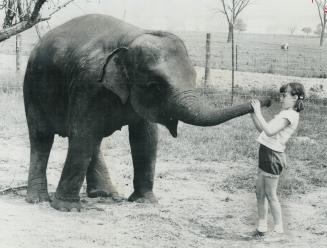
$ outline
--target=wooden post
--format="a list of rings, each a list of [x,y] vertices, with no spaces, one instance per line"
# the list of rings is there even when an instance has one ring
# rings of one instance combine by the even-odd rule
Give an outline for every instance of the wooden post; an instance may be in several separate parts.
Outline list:
[[[20,63],[21,52],[22,42],[21,34],[17,34],[16,37],[16,71],[20,71],[21,68]]]
[[[206,51],[205,70],[204,81],[204,85],[205,89],[207,87],[210,75],[210,47],[211,39],[211,35],[212,34],[208,33],[206,35]]]
[[[232,18],[232,30],[231,34],[232,38],[232,81],[231,98],[231,105],[233,104],[234,92],[234,71],[235,67],[234,56],[234,27],[235,17],[234,13],[235,9],[235,1],[234,0],[232,1],[233,5],[232,11],[233,9]]]
[[[236,62],[235,60],[235,70],[238,71],[238,45],[234,46],[236,47],[235,58]]]
[[[234,53],[234,28],[232,31],[231,37],[232,35],[232,81],[231,96],[231,104],[233,104],[234,94],[234,74],[235,68]]]

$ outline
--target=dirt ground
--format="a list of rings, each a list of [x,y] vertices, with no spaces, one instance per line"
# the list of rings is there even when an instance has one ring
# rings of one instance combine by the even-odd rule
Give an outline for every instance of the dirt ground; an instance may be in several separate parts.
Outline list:
[[[286,235],[278,240],[248,240],[243,236],[255,229],[256,211],[256,203],[254,190],[238,189],[231,192],[224,187],[226,181],[243,171],[256,171],[256,161],[249,159],[245,161],[207,162],[195,160],[191,157],[183,160],[177,156],[160,156],[157,165],[154,191],[159,201],[158,205],[131,203],[125,199],[132,193],[132,165],[128,145],[128,135],[125,127],[121,132],[114,133],[110,140],[122,135],[125,143],[121,146],[112,146],[104,155],[112,174],[112,178],[118,190],[125,200],[118,202],[105,199],[90,199],[85,196],[85,184],[81,192],[84,209],[81,213],[66,213],[57,211],[51,208],[48,203],[36,204],[29,204],[24,201],[25,190],[0,195],[0,248],[15,248],[24,247],[43,248],[52,247],[61,248],[134,247],[272,247],[327,247],[327,242],[327,193],[326,188],[318,188],[308,193],[281,199],[285,225]],[[0,132],[0,191],[7,187],[14,187],[26,184],[29,162],[29,145],[25,123],[24,130],[13,128],[12,133]],[[57,186],[66,154],[67,140],[57,136],[50,157],[47,173],[48,177],[49,191],[53,193]],[[262,76],[244,73],[236,75],[238,82],[254,82],[248,87],[258,87],[255,83],[265,82],[278,85],[285,82],[286,78],[273,75]],[[327,88],[326,79],[306,79],[312,84],[306,84],[307,88],[317,85],[323,95]],[[212,72],[213,82],[221,84],[229,79],[229,73],[216,70],[216,74]],[[14,112],[8,123],[15,122]],[[268,226],[272,228],[272,221],[270,217]],[[21,105],[18,114],[23,114]],[[248,178],[254,182],[255,178]]]
[[[247,240],[243,235],[255,229],[256,210],[254,193],[243,190],[228,192],[222,186],[224,180],[241,170],[255,170],[255,162],[238,161],[234,162],[204,162],[192,160],[183,161],[178,159],[162,159],[158,160],[154,191],[160,201],[158,205],[133,203],[127,201],[115,202],[104,199],[92,199],[85,197],[85,186],[82,191],[83,212],[66,213],[57,211],[51,208],[48,203],[36,204],[29,204],[24,201],[25,190],[19,191],[0,196],[0,222],[2,227],[0,234],[0,247],[7,248],[30,247],[38,248],[55,247],[59,248],[102,247],[327,247],[327,225],[321,221],[321,216],[326,215],[327,191],[321,190],[288,199],[282,199],[282,203],[286,233],[284,238],[277,240]],[[7,137],[3,133],[0,137],[1,146],[0,177],[1,185],[14,186],[22,185],[26,182],[28,167],[28,142],[23,136]],[[132,165],[128,150],[116,148],[106,153],[106,159],[110,165],[113,180],[122,196],[128,197],[132,190]],[[66,139],[56,138],[50,158],[48,172],[49,191],[54,192],[59,178],[66,151]],[[119,133],[113,135],[123,135],[127,136],[127,131],[124,129]]]

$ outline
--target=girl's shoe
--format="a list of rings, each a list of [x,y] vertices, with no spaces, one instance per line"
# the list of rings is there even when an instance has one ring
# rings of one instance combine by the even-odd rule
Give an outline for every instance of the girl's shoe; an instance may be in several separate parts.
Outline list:
[[[275,225],[274,228],[274,232],[276,232],[278,234],[283,234],[284,233],[284,229],[282,225]]]
[[[260,240],[264,239],[264,238],[266,234],[266,232],[263,232],[256,230],[255,231],[241,235],[241,238],[247,240],[254,240],[252,239]]]
[[[259,222],[258,224],[257,231],[261,233],[266,233],[268,231],[268,227],[266,222]]]
[[[261,239],[265,237],[263,236],[265,236],[267,232],[263,232],[258,230],[259,229],[256,229],[253,235],[254,239],[255,238]]]

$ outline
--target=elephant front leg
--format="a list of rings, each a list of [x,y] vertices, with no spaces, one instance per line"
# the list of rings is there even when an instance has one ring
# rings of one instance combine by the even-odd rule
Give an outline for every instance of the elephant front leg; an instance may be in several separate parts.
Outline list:
[[[51,206],[56,209],[62,211],[81,211],[81,206],[79,193],[85,177],[87,169],[91,161],[93,153],[94,142],[88,138],[82,138],[77,137],[69,139],[69,145],[68,152],[63,171],[55,194],[53,200],[52,198]]]
[[[144,202],[157,203],[157,199],[153,193],[153,186],[155,170],[156,155],[157,149],[158,137],[158,133],[157,124],[150,123],[146,121],[142,121],[136,124],[129,125],[129,137],[132,155],[133,164],[134,168],[134,180],[133,178],[134,191],[128,199],[130,201]]]
[[[114,199],[118,199],[118,193],[111,181],[105,162],[101,149],[101,140],[98,141],[94,149],[92,160],[88,168],[86,176],[87,186],[87,193],[90,198],[96,197],[111,197]]]

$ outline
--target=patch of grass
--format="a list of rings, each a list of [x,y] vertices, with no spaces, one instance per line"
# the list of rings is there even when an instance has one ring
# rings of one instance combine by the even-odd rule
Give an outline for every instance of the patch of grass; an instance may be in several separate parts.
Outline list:
[[[255,190],[256,170],[257,169],[251,168],[250,170],[246,171],[241,171],[241,172],[228,177],[221,183],[217,185],[212,185],[212,189],[214,192],[216,187],[220,190],[223,190],[229,193],[233,193],[238,192],[241,190],[249,191],[250,192],[254,192]]]
[[[0,123],[0,132],[7,137],[13,136],[20,135],[27,132],[27,128],[25,115],[23,103],[23,98],[21,90],[3,91],[0,90],[0,116],[1,114]]]

